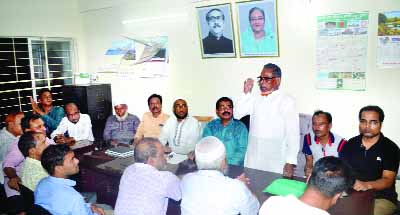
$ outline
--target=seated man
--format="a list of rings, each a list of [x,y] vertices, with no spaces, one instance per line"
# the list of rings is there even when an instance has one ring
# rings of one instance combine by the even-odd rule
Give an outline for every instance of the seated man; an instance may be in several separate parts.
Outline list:
[[[44,89],[41,89],[38,95],[38,100],[39,104],[37,104],[31,97],[30,99],[32,107],[33,112],[36,114],[40,115],[45,123],[47,135],[50,135],[58,126],[60,122],[64,116],[64,109],[61,107],[57,106],[53,106],[52,92],[48,89],[46,88],[42,88]]]
[[[380,215],[393,214],[396,209],[397,199],[397,194],[395,188],[395,180],[399,166],[399,149],[397,145],[381,133],[382,124],[384,120],[384,112],[379,106],[365,106],[359,112],[359,127],[360,135],[352,138],[343,147],[339,155],[343,159],[348,162],[355,172],[356,181],[354,187],[356,191],[375,190],[374,215]]]
[[[72,145],[77,141],[85,140],[94,141],[92,130],[92,126],[90,117],[86,114],[81,114],[76,104],[71,102],[65,105],[66,117],[63,118],[60,123],[56,130],[51,133],[51,138],[57,143],[66,143]]]
[[[311,175],[313,164],[321,158],[327,156],[331,156],[338,157],[339,152],[343,146],[347,141],[343,138],[336,134],[330,132],[332,125],[332,117],[330,113],[319,110],[314,113],[312,119],[312,128],[313,132],[309,133],[304,136],[303,149],[302,151],[305,155],[306,161],[305,170],[305,176],[308,177]]]
[[[18,140],[18,136],[22,135],[23,131],[22,132],[21,121],[24,116],[24,113],[20,112],[14,112],[9,114],[8,114],[5,119],[5,126],[4,128],[0,130],[0,163],[2,163],[6,155],[9,145]],[[1,183],[3,179],[0,179]],[[0,175],[2,174],[1,172]]]
[[[135,135],[135,143],[136,145],[139,141],[139,140],[145,137],[151,137],[158,138],[160,134],[161,130],[169,116],[169,115],[163,113],[162,110],[162,98],[160,95],[156,94],[152,94],[148,99],[148,105],[150,112],[147,112],[143,114],[142,120],[139,125],[139,127]]]
[[[20,138],[18,143],[18,147],[26,159],[23,163],[23,166],[20,173],[22,184],[26,187],[33,191],[34,191],[36,187],[40,180],[48,176],[47,172],[45,170],[42,166],[40,162],[41,156],[44,149],[47,148],[46,140],[46,136],[44,133],[26,132]]]
[[[103,136],[103,140],[115,146],[119,143],[126,144],[132,144],[135,135],[140,122],[139,118],[136,116],[127,112],[128,111],[128,107],[126,103],[120,101],[115,104],[114,108],[116,115],[109,116],[106,122],[104,131]]]
[[[25,158],[21,152],[18,147],[18,139],[9,146],[3,165],[3,170],[5,174],[4,181],[4,187],[8,200],[8,204],[11,210],[10,213],[12,213],[19,209],[20,209],[22,198],[19,193],[19,188],[18,183],[22,182],[19,176],[22,165]],[[31,131],[41,133],[45,133],[46,129],[43,121],[39,115],[32,114],[23,118],[21,126],[23,131],[27,132]],[[54,142],[50,139],[46,138],[46,145],[54,144]]]
[[[352,187],[354,183],[354,179],[352,176],[351,168],[344,162],[338,158],[332,156],[328,156],[317,161],[314,167],[306,189],[302,196],[299,199],[292,195],[284,196],[273,196],[267,199],[263,204],[259,212],[260,215],[279,215],[283,214],[316,215],[330,215],[327,211],[330,207],[334,205],[340,197],[343,191],[345,191]]]
[[[75,156],[73,151],[66,145],[62,144],[63,145],[52,145],[45,149],[41,158],[41,163],[44,168],[50,175],[40,181],[34,193],[35,204],[39,205],[48,211],[52,214],[71,214],[88,215],[97,214],[104,215],[104,210],[94,205],[85,203],[83,197],[72,187],[76,185],[76,182],[66,178],[79,172],[79,165],[78,167],[79,160]]]
[[[208,123],[204,129],[203,133],[203,137],[214,136],[221,140],[225,146],[226,150],[227,160],[228,164],[234,165],[243,166],[247,147],[248,139],[248,132],[246,126],[240,121],[233,118],[233,104],[232,100],[226,97],[221,97],[216,103],[216,113],[220,119],[216,119]]]
[[[166,214],[166,210],[168,205],[168,197],[177,201],[181,200],[181,194],[179,185],[179,179],[175,175],[168,171],[161,171],[165,168],[166,162],[166,158],[164,154],[164,148],[156,138],[144,138],[135,146],[135,163],[126,168],[121,178],[118,196],[115,208],[115,215],[146,215],[155,214],[159,215]]]
[[[178,154],[186,155],[193,151],[195,146],[199,139],[201,134],[201,126],[197,119],[188,115],[188,107],[186,101],[182,99],[179,99],[174,102],[173,107],[174,116],[170,117],[166,122],[161,131],[159,139],[162,144],[165,145],[168,143],[169,147],[165,150],[172,151]]]
[[[182,215],[189,214],[214,214],[235,215],[240,213],[242,215],[255,215],[258,213],[259,203],[255,195],[254,196],[245,184],[249,181],[243,174],[236,179],[230,178],[224,175],[227,169],[226,156],[224,144],[220,140],[211,136],[201,139],[195,148],[195,154],[198,171],[194,173],[190,173],[184,176],[181,182],[182,198],[181,207]]]

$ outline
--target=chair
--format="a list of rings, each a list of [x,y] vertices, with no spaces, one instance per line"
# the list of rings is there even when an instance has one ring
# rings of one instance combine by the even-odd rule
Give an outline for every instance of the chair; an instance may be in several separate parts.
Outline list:
[[[248,131],[249,131],[250,121],[250,115],[246,115],[244,116],[239,120],[244,123]]]

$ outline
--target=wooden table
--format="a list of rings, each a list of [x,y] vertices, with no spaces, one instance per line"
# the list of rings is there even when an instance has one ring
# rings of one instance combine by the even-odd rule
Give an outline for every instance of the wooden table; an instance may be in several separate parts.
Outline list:
[[[109,168],[106,162],[114,160],[114,159],[105,154],[104,151],[93,152],[91,155],[77,155],[80,160],[80,176],[78,180],[78,188],[80,191],[93,192],[97,192],[97,199],[98,203],[103,203],[108,204],[114,207],[118,193],[119,183],[123,171],[128,164],[117,168]],[[373,211],[373,194],[371,191],[365,192],[356,192],[354,191],[346,197],[341,198],[333,208],[329,212],[333,215],[349,215],[353,214],[372,215]],[[272,195],[270,195],[262,192],[263,189],[275,179],[282,178],[281,174],[269,172],[248,168],[229,165],[228,175],[233,178],[244,172],[250,179],[251,183],[249,187],[256,195],[261,204]],[[179,203],[170,200],[170,202],[167,214],[173,215],[180,214]],[[173,172],[179,176],[188,171],[178,167],[178,165],[169,164],[167,168],[168,170]],[[305,180],[300,178],[296,178],[296,180]],[[133,159],[132,157],[127,159]]]

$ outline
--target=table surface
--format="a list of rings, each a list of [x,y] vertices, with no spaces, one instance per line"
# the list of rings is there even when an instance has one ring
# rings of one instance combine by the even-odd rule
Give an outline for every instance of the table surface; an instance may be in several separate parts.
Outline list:
[[[133,157],[125,158],[124,159],[118,158],[117,159],[110,157],[104,153],[104,150],[101,151],[97,151],[83,155],[77,155],[81,162],[80,161],[80,166],[114,178],[120,178],[124,169],[132,163],[133,163]],[[336,205],[331,208],[329,212],[333,215],[358,214],[368,215],[373,213],[373,191],[361,192],[352,191],[347,197],[343,197],[339,199]],[[282,175],[280,174],[264,171],[243,167],[230,165],[228,171],[228,175],[233,178],[243,173],[251,180],[249,187],[252,192],[256,195],[261,204],[272,195],[262,192],[262,190],[274,180],[282,177]],[[179,165],[167,164],[167,170],[175,173],[176,175],[181,176],[188,172],[194,171],[191,165],[192,169],[187,169],[187,165]],[[295,178],[295,180],[305,181],[305,178]],[[176,213],[168,213],[172,215]]]

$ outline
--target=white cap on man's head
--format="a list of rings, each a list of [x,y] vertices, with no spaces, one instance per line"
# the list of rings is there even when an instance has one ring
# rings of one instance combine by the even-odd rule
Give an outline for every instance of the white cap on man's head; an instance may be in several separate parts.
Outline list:
[[[113,100],[113,107],[117,106],[118,105],[127,105],[127,103],[125,99],[123,98],[117,98]]]
[[[212,162],[216,160],[222,158],[220,157],[225,156],[225,147],[223,143],[217,138],[213,136],[209,136],[201,139],[196,145],[195,149],[195,153],[196,161],[205,162]]]

